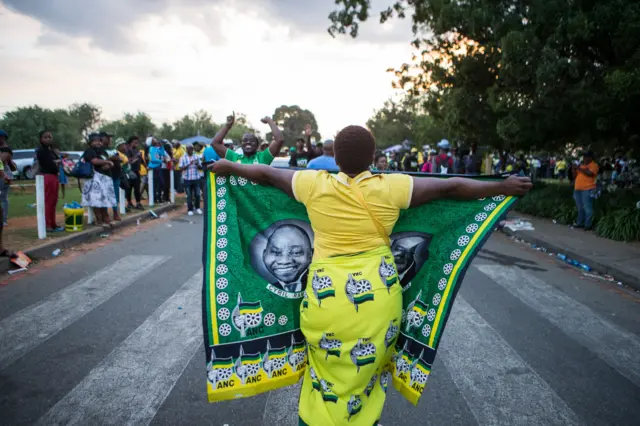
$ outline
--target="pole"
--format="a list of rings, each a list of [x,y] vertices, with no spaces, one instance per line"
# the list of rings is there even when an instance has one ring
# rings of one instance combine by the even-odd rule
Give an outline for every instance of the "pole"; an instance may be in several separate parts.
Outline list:
[[[175,204],[175,179],[174,170],[169,169],[170,179],[170,200],[171,204]]]
[[[45,198],[44,175],[36,175],[36,201],[37,217],[37,221],[38,239],[46,239],[46,230],[45,207]]]
[[[119,210],[120,214],[126,214],[125,200],[126,194],[125,196],[125,192],[122,188],[118,188],[119,190]]]
[[[154,181],[153,177],[154,173],[153,169],[149,168],[148,171],[148,192],[147,190],[149,197],[148,196],[149,203],[149,207],[153,207],[154,205]]]
[[[87,207],[87,224],[90,225],[94,223],[95,221],[93,209],[92,207]]]

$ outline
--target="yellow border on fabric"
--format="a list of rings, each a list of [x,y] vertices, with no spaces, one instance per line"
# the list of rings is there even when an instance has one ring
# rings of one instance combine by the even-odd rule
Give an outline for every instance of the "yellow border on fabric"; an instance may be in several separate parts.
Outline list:
[[[210,173],[208,185],[209,192],[208,197],[210,210],[207,212],[209,216],[206,220],[210,220],[209,233],[209,245],[208,249],[214,251],[209,254],[209,280],[207,281],[209,286],[209,313],[211,320],[211,324],[208,324],[212,327],[213,345],[219,344],[219,339],[217,321],[217,307],[215,293],[215,288],[216,277],[215,273],[216,267],[216,253],[217,219],[217,202],[215,188],[216,177],[214,173]]]
[[[213,403],[223,401],[249,397],[254,396],[269,391],[296,384],[304,374],[306,367],[305,368],[285,378],[274,380],[269,379],[268,381],[249,387],[244,387],[241,389],[230,389],[223,391],[213,391],[211,382],[207,381],[208,402]]]
[[[434,347],[435,340],[442,315],[447,303],[451,290],[453,286],[451,285],[455,280],[458,274],[460,267],[465,264],[465,259],[474,248],[478,241],[483,235],[487,227],[491,226],[493,219],[497,216],[501,214],[503,209],[507,206],[512,198],[514,198],[508,195],[488,217],[480,227],[478,231],[474,235],[470,242],[465,249],[460,258],[454,267],[449,279],[440,304],[438,310],[434,323],[433,328],[429,342],[429,347]]]

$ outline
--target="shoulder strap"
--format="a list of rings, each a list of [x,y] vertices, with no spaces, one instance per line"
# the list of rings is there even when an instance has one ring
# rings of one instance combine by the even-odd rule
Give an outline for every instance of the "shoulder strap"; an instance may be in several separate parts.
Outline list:
[[[380,236],[385,242],[390,247],[390,240],[388,235],[381,223],[378,220],[370,209],[363,196],[356,182],[354,180],[349,186],[352,190],[359,202],[369,215],[377,230]]]

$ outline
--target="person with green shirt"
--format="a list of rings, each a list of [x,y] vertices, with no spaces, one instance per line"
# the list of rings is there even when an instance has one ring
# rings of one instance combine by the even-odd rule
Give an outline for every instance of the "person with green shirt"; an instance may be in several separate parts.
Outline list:
[[[279,153],[284,142],[284,138],[281,131],[273,120],[269,116],[260,120],[270,126],[273,137],[268,149],[263,151],[258,151],[259,140],[255,134],[251,133],[245,133],[242,138],[241,145],[243,154],[238,154],[224,145],[224,139],[235,122],[235,113],[227,118],[226,123],[218,132],[213,139],[211,145],[220,157],[233,162],[245,164],[264,164],[269,165]]]

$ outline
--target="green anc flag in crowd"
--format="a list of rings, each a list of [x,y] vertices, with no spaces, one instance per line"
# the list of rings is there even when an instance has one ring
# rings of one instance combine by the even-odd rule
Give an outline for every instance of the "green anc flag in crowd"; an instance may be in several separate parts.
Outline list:
[[[207,367],[207,393],[210,402],[246,397],[296,383],[302,376],[307,365],[306,344],[300,329],[300,305],[306,303],[305,292],[311,256],[302,257],[305,263],[294,277],[277,270],[266,251],[268,241],[273,235],[295,226],[300,231],[287,237],[292,238],[307,234],[298,244],[309,245],[307,252],[313,252],[313,232],[304,206],[275,188],[255,184],[244,178],[217,176],[207,173],[204,252],[203,320]],[[423,206],[402,211],[390,239],[397,270],[390,264],[380,264],[380,278],[390,286],[399,279],[403,290],[402,324],[390,324],[384,344],[396,346],[390,370],[394,386],[410,401],[416,405],[425,387],[448,316],[468,266],[487,238],[515,200],[513,197],[498,196],[471,201],[436,201]],[[326,334],[320,343],[327,348],[326,357],[350,356],[341,352],[339,343]],[[333,289],[318,282],[313,289],[318,299],[331,296]],[[359,367],[372,361],[363,355],[354,360]],[[367,294],[362,294],[358,303],[367,303]],[[383,387],[388,386],[389,377],[383,377]],[[354,400],[353,410],[357,412],[359,405]],[[327,391],[327,398],[332,398],[331,392]]]

